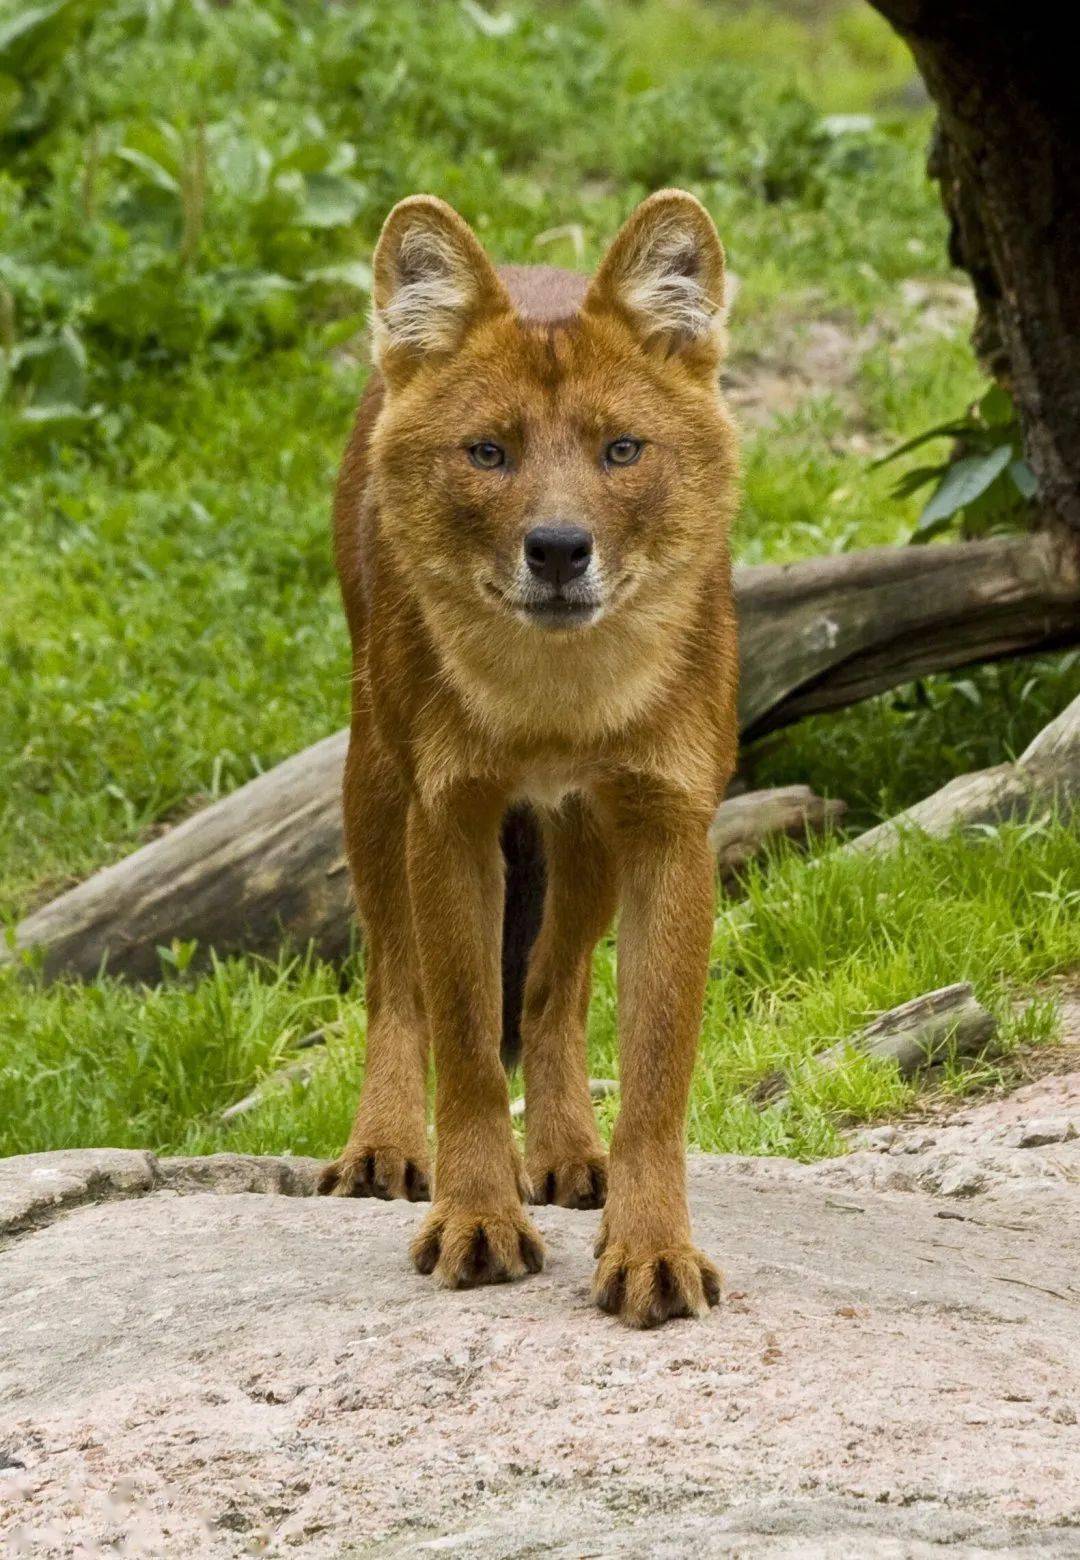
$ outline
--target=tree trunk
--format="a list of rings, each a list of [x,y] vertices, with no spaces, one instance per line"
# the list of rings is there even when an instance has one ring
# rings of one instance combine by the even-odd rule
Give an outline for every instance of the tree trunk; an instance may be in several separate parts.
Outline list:
[[[871,0],[910,47],[940,114],[929,170],[939,181],[951,225],[951,256],[973,276],[979,310],[974,344],[989,371],[1010,388],[1022,417],[1028,451],[1046,507],[1072,527],[1080,530],[1080,193],[1080,126],[1073,57],[1066,40],[1068,11],[1039,0],[1022,7],[997,0]]]
[[[745,568],[735,574],[740,633],[742,731],[751,737],[815,712],[847,705],[922,674],[998,657],[1080,643],[1080,556],[1072,541],[1041,535],[951,546],[869,550],[780,567]],[[311,945],[324,957],[338,956],[352,936],[348,875],[341,835],[339,787],[348,734],[341,731],[294,757],[38,910],[16,929],[16,949],[40,949],[45,974],[91,977],[101,968],[146,981],[160,976],[159,947],[175,940],[197,939],[201,951],[273,953],[283,944]],[[13,954],[0,948],[0,964]]]

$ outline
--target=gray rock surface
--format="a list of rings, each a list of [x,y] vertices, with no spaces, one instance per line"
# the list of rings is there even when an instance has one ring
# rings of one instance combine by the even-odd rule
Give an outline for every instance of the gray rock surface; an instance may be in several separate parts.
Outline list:
[[[1009,1117],[981,1160],[977,1109],[962,1140],[940,1144],[948,1128],[891,1129],[862,1151],[822,1166],[733,1158],[695,1159],[690,1177],[699,1242],[727,1268],[727,1297],[708,1319],[638,1335],[594,1311],[586,1300],[596,1214],[537,1209],[550,1256],[544,1273],[516,1285],[450,1295],[409,1269],[406,1242],[423,1210],[409,1205],[263,1194],[310,1189],[311,1161],[237,1158],[177,1162],[115,1151],[30,1156],[0,1164],[0,1550],[17,1555],[278,1556],[890,1556],[1080,1554],[1080,1141],[1014,1148],[1025,1119]],[[943,1154],[962,1156],[987,1188],[948,1196],[930,1191]],[[901,1190],[869,1185],[868,1164],[905,1173]],[[1040,1096],[1030,1102],[1031,1121],[1073,1113]]]

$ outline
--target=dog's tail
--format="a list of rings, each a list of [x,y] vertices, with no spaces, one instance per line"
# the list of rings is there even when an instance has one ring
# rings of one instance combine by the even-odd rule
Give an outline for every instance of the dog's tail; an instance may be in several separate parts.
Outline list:
[[[535,814],[527,805],[513,807],[504,818],[501,840],[506,868],[502,955],[502,989],[503,1007],[501,1056],[508,1072],[516,1065],[520,1055],[522,1014],[525,983],[530,952],[540,929],[546,885],[546,875],[542,836]]]

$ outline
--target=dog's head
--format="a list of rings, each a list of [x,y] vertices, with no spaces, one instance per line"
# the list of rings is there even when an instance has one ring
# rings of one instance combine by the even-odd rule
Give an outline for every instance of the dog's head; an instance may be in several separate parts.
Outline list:
[[[640,205],[620,231],[581,300],[570,295],[565,316],[539,320],[519,311],[472,230],[448,205],[430,196],[415,196],[396,205],[383,228],[374,259],[374,347],[387,390],[374,444],[374,472],[382,525],[409,580],[423,593],[444,603],[549,630],[577,631],[637,601],[661,600],[722,538],[730,509],[736,456],[716,383],[723,347],[724,255],[714,225],[699,201],[681,191],[661,191]]]

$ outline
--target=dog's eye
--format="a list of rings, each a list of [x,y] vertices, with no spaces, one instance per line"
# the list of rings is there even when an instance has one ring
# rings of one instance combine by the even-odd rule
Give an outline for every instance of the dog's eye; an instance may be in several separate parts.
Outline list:
[[[638,459],[643,447],[642,441],[627,437],[622,437],[609,444],[605,451],[605,459],[608,464],[624,466],[634,463]]]
[[[482,469],[493,469],[503,466],[506,460],[506,454],[502,447],[492,441],[482,441],[469,447],[468,452],[473,464]]]

